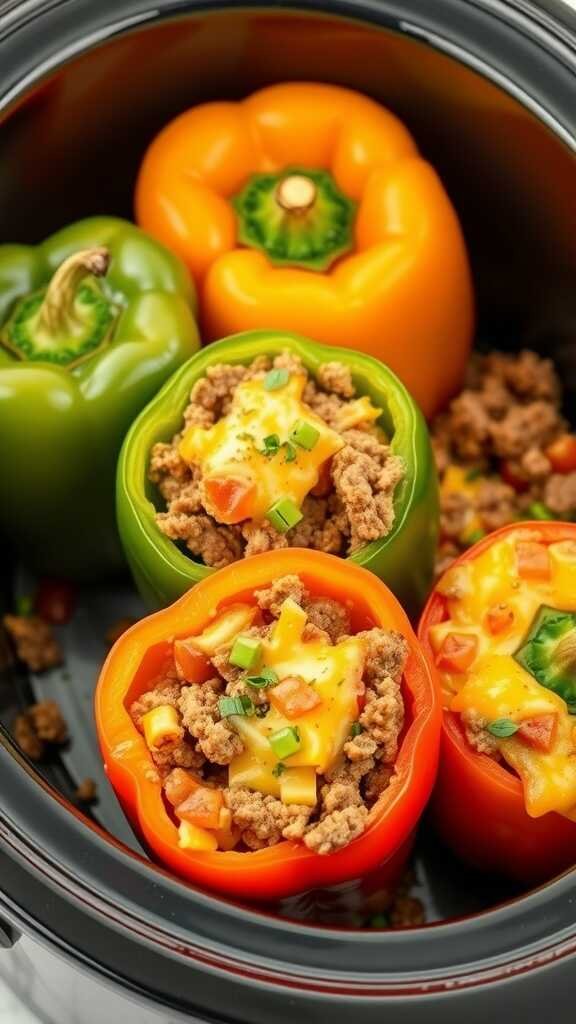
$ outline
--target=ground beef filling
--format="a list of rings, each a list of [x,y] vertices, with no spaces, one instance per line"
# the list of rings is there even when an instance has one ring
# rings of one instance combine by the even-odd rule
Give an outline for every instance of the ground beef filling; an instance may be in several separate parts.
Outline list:
[[[349,740],[345,743],[341,758],[326,775],[318,778],[316,807],[285,804],[278,798],[241,786],[228,786],[226,766],[244,750],[242,740],[231,724],[219,715],[219,698],[249,693],[257,709],[267,701],[266,690],[256,690],[244,683],[242,671],[229,663],[231,644],[221,647],[211,659],[215,676],[202,684],[188,684],[178,679],[175,671],[159,680],[132,705],[129,713],[140,730],[143,715],[152,709],[166,704],[177,710],[180,727],[168,745],[150,752],[164,788],[169,788],[184,768],[209,785],[221,787],[225,807],[229,810],[234,828],[240,833],[236,849],[257,850],[285,840],[300,841],[321,855],[329,854],[347,845],[364,831],[370,809],[391,782],[404,720],[404,703],[400,685],[407,655],[406,639],[397,632],[376,628],[359,634],[367,644],[364,677],[366,702]],[[286,599],[290,597],[306,611],[308,618],[304,640],[321,638],[332,645],[351,634],[348,610],[334,599],[311,596],[297,575],[287,575],[254,594],[264,622],[242,632],[242,636],[263,637],[270,633]]]
[[[440,575],[455,557],[484,534],[517,520],[548,518],[570,519],[576,515],[576,462],[573,471],[566,465],[555,469],[554,447],[561,439],[567,437],[567,425],[561,413],[561,391],[559,379],[551,361],[526,350],[514,355],[495,352],[488,355],[474,355],[470,364],[466,387],[432,423],[432,439],[441,482],[441,534],[437,570]]]
[[[263,375],[271,368],[285,368],[292,372],[306,373],[300,360],[287,351],[272,360],[261,356],[248,366],[220,364],[208,368],[206,375],[194,384],[181,429],[169,443],[156,443],[151,452],[149,475],[165,504],[165,510],[157,513],[156,522],[161,531],[171,539],[182,544],[192,557],[217,568],[251,555],[286,546],[307,547],[343,556],[365,544],[387,535],[394,525],[394,493],[405,472],[402,460],[392,452],[381,431],[370,419],[340,431],[345,444],[331,461],[327,475],[302,503],[303,519],[286,533],[279,532],[266,520],[248,520],[232,525],[221,524],[209,514],[203,504],[202,479],[199,467],[188,465],[180,456],[178,447],[184,430],[193,425],[208,428],[228,413],[236,388],[242,381]],[[343,414],[357,397],[349,369],[339,362],[329,362],[319,367],[316,379],[308,378],[304,394],[306,405],[331,427],[337,430]]]

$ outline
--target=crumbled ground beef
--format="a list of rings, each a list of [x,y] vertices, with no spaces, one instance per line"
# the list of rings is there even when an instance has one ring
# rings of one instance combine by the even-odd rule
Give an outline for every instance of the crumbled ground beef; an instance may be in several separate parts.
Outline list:
[[[467,741],[472,748],[478,752],[497,759],[499,758],[498,743],[496,737],[492,736],[487,730],[488,721],[472,709],[461,712],[461,719],[464,729]]]
[[[42,759],[45,751],[45,745],[39,738],[28,714],[21,714],[16,717],[13,727],[13,735],[16,742],[25,754],[33,761],[38,761]]]
[[[91,778],[86,778],[80,783],[75,792],[75,797],[78,802],[84,804],[89,804],[94,802],[97,798],[97,787],[95,781]]]
[[[305,834],[304,841],[306,846],[320,855],[328,855],[346,846],[364,832],[368,811],[365,805],[359,806],[348,806],[341,810],[336,810],[324,817]]]
[[[364,544],[388,534],[394,525],[394,493],[404,474],[404,465],[378,435],[370,420],[342,433],[346,446],[333,458],[327,494],[308,495],[302,505],[303,520],[286,533],[280,533],[266,521],[247,520],[233,526],[217,522],[206,510],[200,469],[184,462],[177,450],[182,437],[181,431],[168,443],[158,442],[151,451],[149,474],[166,506],[155,518],[160,530],[173,541],[181,543],[191,556],[217,569],[244,557],[288,546],[307,547],[343,556]],[[193,425],[208,428],[229,411],[236,387],[247,378],[263,374],[273,363],[260,357],[249,366],[220,364],[209,368],[205,376],[195,383],[183,419],[183,428]],[[329,362],[319,367],[317,379],[308,379],[303,397],[310,408],[334,429],[338,429],[338,417],[355,394],[349,369],[339,362]],[[292,372],[306,373],[299,358],[287,351],[273,359],[274,368],[284,367]]]
[[[60,745],[66,742],[68,738],[68,729],[67,724],[56,701],[52,700],[46,700],[34,704],[27,708],[25,712],[17,716],[13,728],[13,734],[16,741],[23,751],[34,761],[41,760],[46,750],[47,745]]]
[[[230,728],[226,722],[220,720],[218,701],[225,690],[221,679],[213,679],[205,683],[182,687],[181,694],[178,703],[184,725],[193,737],[197,739],[199,748],[206,759],[220,765],[228,764],[243,751],[243,744],[238,734]]]
[[[206,781],[221,788],[244,849],[255,850],[288,839],[304,841],[308,847],[323,855],[343,847],[364,831],[370,807],[387,787],[394,772],[394,762],[404,721],[404,705],[400,685],[407,655],[407,640],[397,632],[374,628],[358,634],[364,641],[366,654],[363,678],[366,689],[366,702],[358,724],[359,731],[345,742],[340,760],[318,781],[319,800],[315,808],[283,804],[281,800],[241,786],[229,786],[225,769],[244,749],[243,741],[228,720],[220,718],[219,701],[222,696],[249,696],[259,712],[268,713],[270,692],[249,686],[241,669],[228,663],[232,642],[220,647],[210,659],[216,676],[201,684],[185,684],[168,674],[132,703],[130,713],[138,729],[142,729],[142,715],[166,703],[177,710],[182,731],[151,756],[165,785],[175,767],[192,768]],[[286,599],[291,598],[306,611],[308,618],[304,640],[319,637],[327,644],[335,644],[351,633],[348,608],[331,598],[310,594],[298,576],[289,574],[256,591],[254,595],[265,622],[243,631],[243,635],[262,639],[268,637]]]
[[[55,637],[51,626],[41,618],[36,616],[20,616],[8,614],[3,617],[3,624],[14,642],[18,658],[33,672],[42,672],[62,664],[63,660],[62,650]]]
[[[425,923],[425,912],[423,904],[419,899],[409,896],[399,895],[393,903],[390,909],[389,916],[390,927],[395,930],[411,927],[419,927]]]
[[[242,840],[248,849],[255,850],[276,844],[281,838],[297,840],[303,837],[312,809],[308,807],[296,805],[286,805],[276,798],[240,786],[225,790],[225,802],[231,811],[234,824],[241,830]]]
[[[517,520],[532,518],[534,503],[544,503],[551,515],[568,518],[576,514],[576,474],[554,474],[546,450],[567,428],[560,407],[562,389],[551,361],[525,350],[513,356],[496,352],[484,356],[474,355],[470,365],[467,386],[432,423],[432,443],[441,480],[441,533],[437,570],[440,575],[455,557],[481,534]],[[453,466],[461,467],[477,483],[465,492],[442,486],[445,473]]]

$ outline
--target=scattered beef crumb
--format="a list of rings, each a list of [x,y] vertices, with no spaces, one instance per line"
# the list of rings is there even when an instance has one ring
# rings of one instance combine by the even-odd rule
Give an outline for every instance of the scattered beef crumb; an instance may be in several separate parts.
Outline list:
[[[56,701],[48,699],[37,703],[31,706],[28,711],[33,727],[40,739],[52,744],[63,744],[68,739],[68,729],[67,724]]]
[[[125,617],[118,620],[106,631],[105,639],[108,646],[112,647],[117,640],[130,628],[139,620],[131,617]]]
[[[45,753],[45,745],[38,736],[35,730],[28,714],[24,713],[17,716],[14,722],[13,729],[13,735],[16,742],[23,752],[33,761],[40,761]]]
[[[4,625],[15,645],[18,658],[33,672],[42,672],[62,664],[63,660],[62,650],[55,637],[51,626],[39,617],[35,616],[26,617],[8,614],[3,617]]]
[[[75,797],[78,802],[84,804],[89,804],[94,802],[97,798],[97,787],[95,781],[91,778],[86,778],[80,783],[75,792]]]
[[[33,761],[40,761],[45,753],[47,744],[61,745],[68,740],[68,731],[67,724],[56,701],[52,700],[45,700],[32,705],[16,718],[13,728],[13,734],[16,741],[25,754]]]
[[[422,926],[425,922],[425,912],[423,904],[419,899],[410,896],[400,895],[393,903],[390,910],[389,917],[390,925],[392,929],[398,929]]]

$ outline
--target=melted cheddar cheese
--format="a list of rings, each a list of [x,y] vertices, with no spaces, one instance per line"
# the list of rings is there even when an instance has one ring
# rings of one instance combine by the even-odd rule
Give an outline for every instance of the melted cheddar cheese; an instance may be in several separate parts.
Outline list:
[[[447,571],[438,588],[447,598],[448,619],[430,628],[429,638],[439,664],[446,706],[459,713],[472,712],[487,724],[506,719],[517,725],[542,715],[555,715],[557,723],[549,751],[537,749],[523,739],[521,732],[496,739],[500,754],[521,779],[527,812],[534,818],[553,810],[576,820],[576,722],[563,698],[542,684],[515,659],[540,608],[546,606],[564,611],[576,611],[576,544],[564,541],[548,545],[548,572],[540,578],[524,578],[519,568],[518,545],[543,542],[535,532],[520,529],[493,544],[475,558]],[[442,670],[442,649],[447,637],[454,634],[474,636],[476,642],[475,657],[465,672]],[[511,613],[510,620],[499,633],[490,628],[490,610],[503,606]]]
[[[263,641],[263,665],[274,670],[280,679],[296,676],[312,685],[321,702],[313,709],[298,717],[296,722],[288,720],[273,706],[264,718],[235,715],[230,719],[243,740],[245,749],[229,766],[229,785],[242,785],[293,802],[307,803],[306,794],[310,795],[310,777],[315,784],[315,775],[329,770],[341,754],[352,725],[358,714],[358,699],[365,662],[365,646],[361,637],[351,637],[331,646],[322,639],[302,640],[307,618],[306,612],[289,597],[282,606],[280,615],[268,639]],[[284,760],[286,771],[279,775],[275,773],[278,762],[268,739],[279,730],[295,725],[298,729],[301,741],[299,750]],[[295,769],[310,769],[307,773]],[[297,799],[295,793],[305,797]]]
[[[229,412],[209,429],[193,425],[187,429],[180,444],[180,454],[186,463],[200,467],[204,484],[212,479],[232,478],[244,482],[250,489],[250,499],[237,518],[227,518],[228,523],[251,517],[260,521],[280,496],[290,498],[299,508],[308,493],[318,481],[320,466],[345,445],[342,437],[301,401],[307,377],[301,373],[292,373],[283,387],[267,390],[264,378],[252,378],[241,383],[236,389]],[[292,430],[299,421],[305,421],[319,433],[311,451],[296,444],[286,447]],[[209,493],[205,487],[203,497],[205,505],[214,518],[219,519],[219,511],[211,504]],[[276,436],[281,446],[265,454],[265,439]],[[366,418],[367,410],[365,401],[360,412]]]

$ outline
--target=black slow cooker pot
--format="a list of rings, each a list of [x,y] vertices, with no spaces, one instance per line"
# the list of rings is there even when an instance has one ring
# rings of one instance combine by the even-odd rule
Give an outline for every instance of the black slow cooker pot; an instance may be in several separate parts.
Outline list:
[[[404,118],[443,177],[461,216],[474,265],[481,337],[503,348],[526,344],[555,355],[570,395],[576,390],[576,205],[576,14],[568,2],[517,0],[306,0],[287,4],[213,0],[0,0],[0,239],[33,242],[75,217],[98,212],[129,214],[135,169],[148,140],[165,121],[197,100],[240,95],[271,81],[294,78],[326,80],[355,87],[383,101]],[[36,694],[61,700],[74,738],[70,751],[39,772],[20,755],[6,728],[0,727],[0,973],[44,1019],[57,1024],[194,1020],[256,1024],[361,1020],[476,1022],[503,1013],[515,1021],[535,1021],[548,1011],[558,1024],[572,1022],[576,963],[576,880],[573,872],[532,893],[515,893],[505,884],[468,873],[423,829],[416,865],[431,924],[400,932],[321,927],[249,910],[188,888],[146,861],[101,774],[91,718],[91,692],[104,650],[100,636],[115,616],[139,609],[127,583],[107,589],[86,589],[65,640],[69,677],[42,683],[16,669],[5,647],[0,653],[0,718],[9,727],[16,709]],[[85,775],[99,777],[100,800],[92,816],[81,814],[68,799]],[[11,569],[8,537],[1,558],[5,606],[10,606],[20,577]]]

